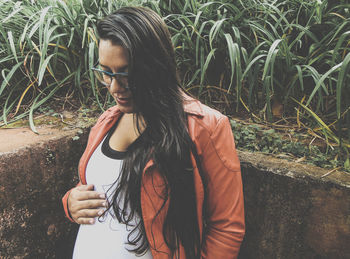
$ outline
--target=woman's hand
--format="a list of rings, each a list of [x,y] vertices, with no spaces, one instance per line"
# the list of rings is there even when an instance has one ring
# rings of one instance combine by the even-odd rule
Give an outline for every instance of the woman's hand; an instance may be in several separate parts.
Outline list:
[[[104,209],[107,205],[107,202],[105,198],[105,194],[94,191],[94,186],[90,184],[91,185],[81,185],[74,188],[71,191],[68,198],[68,209],[71,216],[74,221],[79,224],[94,224],[94,218],[99,216],[103,213]]]

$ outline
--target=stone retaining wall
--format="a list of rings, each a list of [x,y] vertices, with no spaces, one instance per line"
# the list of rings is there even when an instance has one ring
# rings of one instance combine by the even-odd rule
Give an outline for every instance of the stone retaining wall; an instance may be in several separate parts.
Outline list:
[[[77,176],[77,163],[84,149],[87,138],[87,130],[82,134],[78,134],[79,130],[57,131],[46,132],[39,136],[23,128],[21,132],[16,132],[17,136],[34,139],[38,138],[35,144],[31,143],[23,147],[13,146],[10,151],[1,150],[4,145],[0,145],[0,239],[0,258],[71,258],[77,225],[69,223],[65,217],[61,203],[61,198],[65,191],[78,181]],[[2,137],[0,142],[8,142],[11,138]],[[6,131],[10,136],[13,130],[5,129],[0,136]]]
[[[240,259],[272,258],[293,259],[311,259],[350,258],[350,176],[344,172],[336,172],[323,177],[329,171],[316,167],[303,165],[269,157],[269,156],[244,152],[239,152],[242,166],[246,217],[246,236],[241,248]]]
[[[307,166],[276,159],[266,155],[239,152],[242,166],[246,215],[246,236],[241,248],[240,259],[275,258],[319,258],[350,258],[350,178],[348,174],[335,172],[323,177],[328,171],[315,167]],[[44,141],[40,139],[21,147],[1,149],[1,144],[9,140],[3,136],[11,134],[11,130],[1,130],[0,139],[0,258],[70,258],[78,225],[70,223],[64,216],[61,199],[64,193],[77,182],[77,164],[85,146],[88,130],[81,131],[75,129],[47,135]],[[39,137],[28,131],[26,136],[34,138]]]

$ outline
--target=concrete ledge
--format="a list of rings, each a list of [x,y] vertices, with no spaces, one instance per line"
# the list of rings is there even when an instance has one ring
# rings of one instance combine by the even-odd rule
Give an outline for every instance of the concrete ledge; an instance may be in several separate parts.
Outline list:
[[[266,155],[249,153],[240,151],[239,155],[241,160],[243,177],[247,227],[246,236],[241,248],[240,259],[261,258],[350,258],[350,175],[342,172],[334,172],[322,178],[328,171],[320,168],[289,162]],[[71,258],[77,226],[65,219],[61,202],[61,198],[65,192],[77,182],[77,167],[78,161],[86,145],[88,129],[76,129],[47,133],[39,130],[45,138],[35,140],[38,136],[31,132],[21,135],[34,140],[21,147],[17,146],[0,150],[0,258]],[[8,140],[1,137],[0,142]],[[12,134],[7,129],[5,134]]]

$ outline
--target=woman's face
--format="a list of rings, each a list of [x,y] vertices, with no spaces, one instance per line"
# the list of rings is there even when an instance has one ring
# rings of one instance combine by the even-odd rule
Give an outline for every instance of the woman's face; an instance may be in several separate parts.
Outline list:
[[[128,72],[128,54],[126,50],[122,46],[113,44],[111,40],[105,40],[101,39],[99,45],[99,63],[102,69],[106,71],[114,73],[123,72]],[[111,84],[108,88],[109,91],[115,100],[120,110],[124,113],[133,113],[133,101],[131,91],[126,89],[121,86],[114,77]]]

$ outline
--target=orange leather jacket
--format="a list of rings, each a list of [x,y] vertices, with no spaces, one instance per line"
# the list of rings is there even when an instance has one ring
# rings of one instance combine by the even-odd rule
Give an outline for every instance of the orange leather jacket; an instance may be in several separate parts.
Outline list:
[[[202,244],[201,257],[210,259],[237,258],[242,240],[245,232],[244,206],[240,166],[236,151],[231,128],[227,117],[192,98],[185,96],[184,109],[188,116],[188,130],[193,142],[195,143],[207,183],[206,189],[207,193],[207,210],[205,231],[203,232],[203,221],[202,212],[204,197],[203,183],[193,156],[191,158],[194,170],[194,184],[197,201],[197,212]],[[141,202],[142,214],[147,238],[154,259],[162,259],[169,258],[170,251],[165,243],[162,232],[163,223],[166,215],[166,205],[153,223],[152,222],[163,201],[158,194],[163,192],[164,182],[157,169],[151,159],[146,165],[143,171],[141,193]],[[105,135],[118,119],[121,113],[116,105],[101,115],[96,124],[91,130],[86,149],[80,160],[79,167],[80,184],[86,184],[85,171],[90,157]],[[62,199],[66,216],[72,221],[68,213],[67,202],[69,190]],[[179,259],[185,259],[185,254],[181,247]]]

